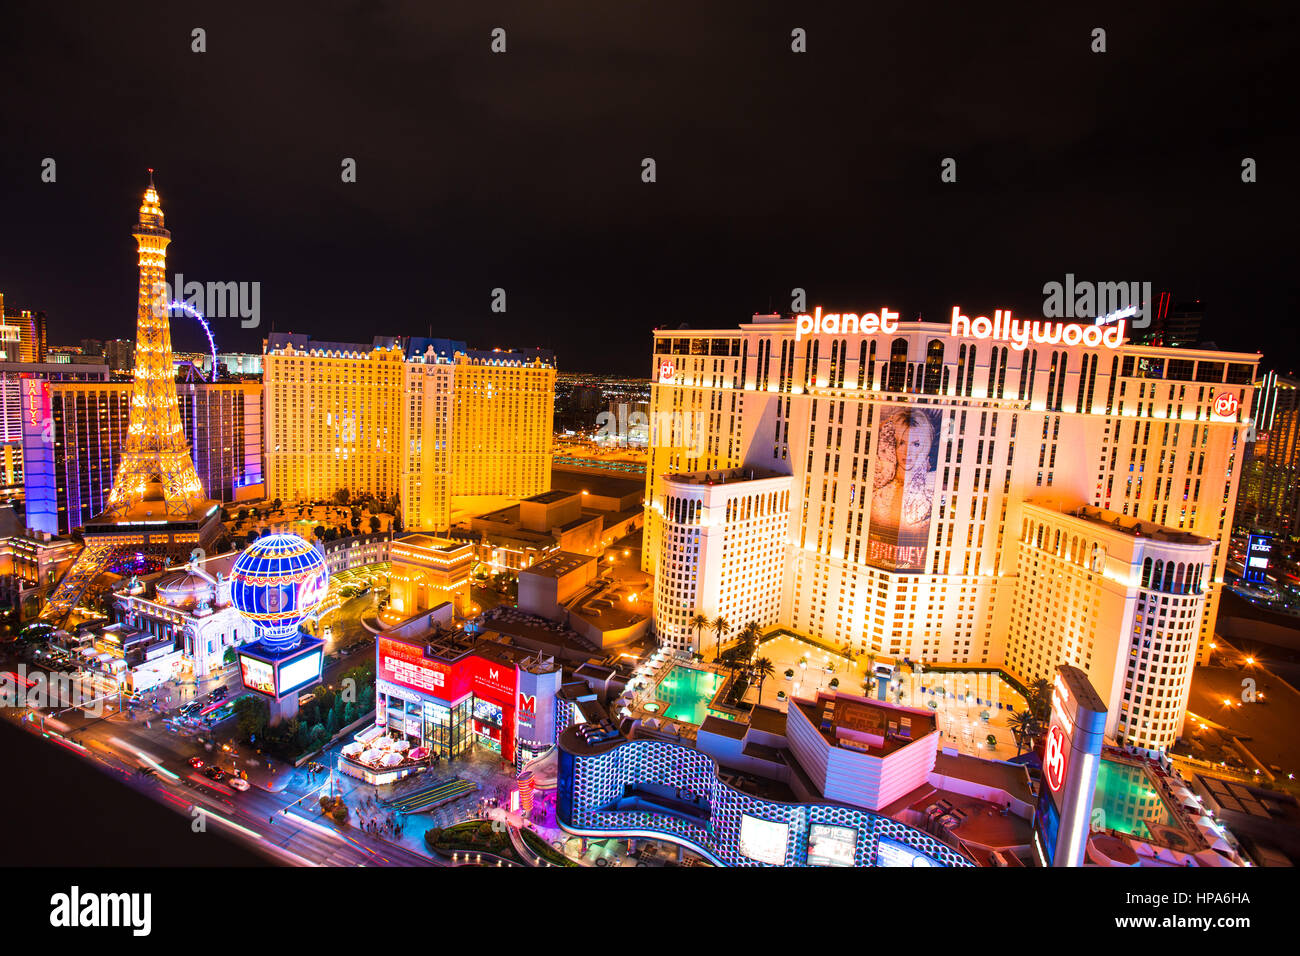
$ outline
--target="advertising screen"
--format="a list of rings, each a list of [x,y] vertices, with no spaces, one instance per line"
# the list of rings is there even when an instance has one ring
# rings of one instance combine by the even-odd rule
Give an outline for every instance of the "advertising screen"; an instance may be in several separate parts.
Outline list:
[[[420,648],[403,643],[381,636],[378,640],[378,678],[443,699],[451,699],[462,694],[450,679],[450,669],[424,658]]]
[[[739,843],[739,852],[745,857],[760,862],[775,865],[784,865],[788,838],[788,825],[783,823],[768,821],[742,814]]]
[[[245,656],[240,657],[242,683],[246,689],[270,696],[275,696],[274,673],[272,665],[264,661]]]
[[[279,675],[280,683],[279,693],[282,695],[305,685],[319,680],[321,672],[322,654],[319,650],[281,666]]]
[[[917,850],[900,842],[887,838],[882,837],[878,839],[876,866],[882,867],[932,867],[936,865],[934,861]]]
[[[808,866],[824,866],[853,867],[857,842],[857,831],[853,828],[819,824],[811,824],[809,832],[808,855]]]
[[[878,430],[868,540],[868,563],[895,571],[921,571],[925,569],[926,546],[930,528],[938,456],[941,414],[939,410],[903,406],[885,410]]]

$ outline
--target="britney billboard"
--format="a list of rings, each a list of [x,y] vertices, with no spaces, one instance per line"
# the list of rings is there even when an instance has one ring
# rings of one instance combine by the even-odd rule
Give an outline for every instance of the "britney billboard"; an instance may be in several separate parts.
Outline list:
[[[868,563],[891,570],[924,571],[935,489],[941,410],[898,405],[886,412],[878,432],[868,537]]]

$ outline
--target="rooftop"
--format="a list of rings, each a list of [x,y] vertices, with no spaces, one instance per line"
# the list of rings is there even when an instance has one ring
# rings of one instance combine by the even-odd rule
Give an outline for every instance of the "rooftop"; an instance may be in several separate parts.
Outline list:
[[[821,693],[815,702],[795,698],[792,702],[831,745],[879,757],[887,756],[934,732],[936,728],[935,718],[932,714],[848,694],[829,694]]]
[[[708,486],[729,484],[785,477],[789,476],[771,470],[745,466],[737,468],[669,474],[665,476],[667,480],[680,484]]]
[[[1193,534],[1088,505],[1066,510],[1060,507],[1060,502],[1050,499],[1031,499],[1026,503],[1050,509],[1069,516],[1137,538],[1148,538],[1167,543],[1193,545],[1214,544],[1211,540]]]
[[[560,551],[550,555],[519,573],[551,578],[560,578],[596,560],[593,556],[569,552]]]

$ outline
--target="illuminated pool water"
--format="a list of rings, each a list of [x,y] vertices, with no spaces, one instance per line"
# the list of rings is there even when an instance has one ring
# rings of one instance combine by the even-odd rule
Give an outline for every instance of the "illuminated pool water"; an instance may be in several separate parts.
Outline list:
[[[710,709],[709,704],[724,680],[723,676],[705,670],[676,666],[671,668],[657,686],[656,698],[665,704],[663,715],[670,719],[696,725],[701,724],[706,717],[711,715],[733,720],[728,714]]]
[[[1176,826],[1175,818],[1142,767],[1104,759],[1100,763],[1094,797],[1094,813],[1098,808],[1105,812],[1103,827],[1143,839],[1151,836],[1146,826],[1147,822],[1169,826]]]

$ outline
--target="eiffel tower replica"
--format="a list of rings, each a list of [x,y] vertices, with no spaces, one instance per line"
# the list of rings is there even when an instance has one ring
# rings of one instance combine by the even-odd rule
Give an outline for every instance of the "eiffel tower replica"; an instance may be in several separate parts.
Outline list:
[[[85,546],[41,613],[44,619],[60,623],[66,619],[93,580],[124,557],[135,555],[188,560],[196,547],[206,552],[221,534],[219,503],[208,499],[192,461],[178,406],[166,290],[166,250],[172,236],[167,229],[150,169],[150,179],[133,233],[138,248],[139,278],[134,384],[129,426],[122,457],[103,513],[84,524]]]

